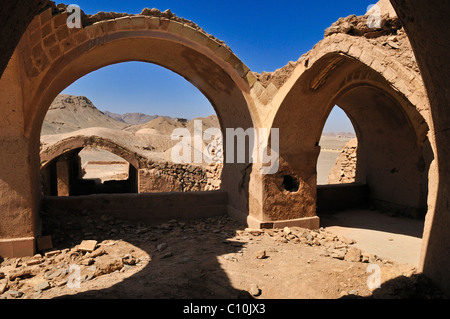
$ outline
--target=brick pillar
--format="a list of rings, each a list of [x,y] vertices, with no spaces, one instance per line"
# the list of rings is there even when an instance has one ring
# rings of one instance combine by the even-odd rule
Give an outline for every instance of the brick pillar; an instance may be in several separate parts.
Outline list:
[[[0,83],[0,118],[3,122],[0,126],[0,257],[19,257],[33,255],[35,251],[35,238],[38,232],[38,215],[40,202],[39,163],[39,157],[31,155],[31,149],[37,155],[39,151],[39,140],[34,141],[34,149],[30,144],[30,140],[24,136],[24,122],[22,81],[20,66],[17,56],[13,55],[7,68],[3,74]]]
[[[23,137],[0,137],[0,206],[0,256],[5,257],[20,257],[33,255],[35,251],[35,240],[37,224],[37,214],[39,202],[34,188],[39,187],[40,184],[34,185],[37,180],[30,175],[32,171],[30,168],[28,141]]]
[[[70,196],[70,164],[69,160],[65,157],[60,157],[62,158],[59,158],[56,164],[57,178],[57,195],[61,197],[66,196]]]

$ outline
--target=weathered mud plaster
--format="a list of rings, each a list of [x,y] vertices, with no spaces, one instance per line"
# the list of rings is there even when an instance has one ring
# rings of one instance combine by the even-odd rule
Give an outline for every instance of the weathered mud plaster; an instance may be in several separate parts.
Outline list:
[[[426,222],[423,241],[422,270],[446,292],[450,293],[448,230],[449,226],[450,170],[449,160],[450,138],[448,103],[449,64],[448,19],[450,8],[448,1],[390,0],[405,30],[393,28],[398,34],[355,32],[351,32],[355,18],[340,21],[312,51],[273,74],[258,75],[252,72],[223,44],[188,22],[173,17],[171,13],[129,16],[125,15],[88,17],[88,26],[79,30],[69,30],[64,26],[66,14],[53,6],[34,16],[47,1],[27,0],[23,3],[11,5],[2,14],[2,37],[0,95],[0,115],[7,125],[0,126],[0,191],[1,195],[0,256],[30,255],[34,249],[34,240],[39,234],[38,220],[41,201],[39,186],[39,132],[47,109],[58,93],[73,82],[86,74],[109,64],[134,60],[157,63],[183,76],[199,88],[212,101],[223,127],[278,127],[283,128],[280,152],[282,174],[273,176],[259,176],[255,167],[249,168],[249,163],[238,165],[225,165],[223,190],[227,193],[226,206],[229,214],[256,226],[275,226],[288,220],[313,218],[316,192],[316,178],[315,165],[319,151],[317,142],[326,119],[334,103],[341,103],[358,130],[359,145],[377,142],[376,154],[388,160],[392,176],[407,177],[407,189],[420,198],[423,188],[422,175],[426,174],[426,166],[421,160],[424,145],[430,143],[435,159],[430,165]],[[363,178],[376,189],[376,198],[416,207],[418,202],[407,201],[401,194],[389,199],[389,186],[404,187],[400,178],[389,184],[385,173],[373,179],[384,168],[369,160],[364,166],[365,174],[355,178]],[[378,114],[381,130],[375,130],[351,102],[353,98],[365,101],[376,96],[385,110]],[[383,135],[397,133],[405,139],[396,141],[408,162],[398,166],[398,151],[384,142]],[[382,9],[392,15],[393,11],[386,0],[381,0]],[[288,199],[293,209],[287,212],[282,209],[284,199]],[[368,117],[377,115],[373,106],[368,105]],[[388,124],[393,121],[398,124],[394,133]],[[388,187],[382,188],[383,180]]]

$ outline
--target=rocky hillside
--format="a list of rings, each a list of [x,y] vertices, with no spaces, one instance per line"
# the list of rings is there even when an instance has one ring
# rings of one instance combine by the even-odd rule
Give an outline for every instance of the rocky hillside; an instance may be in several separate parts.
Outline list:
[[[172,118],[168,116],[148,115],[141,113],[128,113],[123,115],[109,112],[102,112],[96,108],[90,100],[83,96],[59,95],[51,105],[44,121],[41,135],[51,135],[68,133],[84,129],[97,127],[118,130],[124,130],[128,132],[135,133],[161,135],[171,135],[174,129],[179,128],[187,128],[193,133],[194,120],[202,120],[204,130],[211,127],[220,127],[217,116],[213,115],[205,118],[197,118],[191,121]]]
[[[105,115],[104,113],[97,109],[89,99],[83,96],[59,95],[51,105],[48,111],[43,124],[41,135],[49,135],[67,133],[82,129],[93,127],[101,127],[122,130],[129,126],[128,124],[111,118]]]
[[[106,111],[105,114],[106,115],[118,121],[131,125],[138,125],[147,123],[161,116],[157,115],[149,115],[141,113],[133,113],[119,114]]]

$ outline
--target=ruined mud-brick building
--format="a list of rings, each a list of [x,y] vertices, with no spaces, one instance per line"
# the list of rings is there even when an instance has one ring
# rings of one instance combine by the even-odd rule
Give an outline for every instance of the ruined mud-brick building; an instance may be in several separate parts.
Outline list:
[[[358,166],[355,179],[370,189],[369,199],[373,205],[413,212],[426,210],[426,216],[420,270],[438,284],[446,293],[450,293],[450,276],[447,270],[450,259],[450,164],[449,59],[448,18],[450,14],[450,2],[442,0],[389,0],[395,10],[390,10],[388,1],[380,1],[383,10],[382,29],[368,30],[359,16],[341,19],[327,30],[324,39],[300,59],[273,73],[256,75],[234,54],[226,44],[207,34],[195,24],[165,12],[146,9],[139,15],[101,14],[83,17],[83,28],[69,30],[66,25],[67,15],[63,6],[56,7],[43,0],[26,0],[21,3],[6,1],[1,7],[0,86],[0,116],[3,120],[0,130],[0,256],[32,255],[35,251],[35,243],[40,234],[40,209],[45,203],[40,188],[39,132],[46,112],[55,97],[66,87],[79,78],[97,69],[115,63],[135,60],[155,63],[176,72],[193,83],[210,100],[216,111],[222,128],[280,128],[280,170],[275,175],[261,175],[259,165],[250,163],[224,164],[221,190],[212,192],[143,195],[138,201],[120,197],[128,208],[128,216],[147,219],[157,218],[155,211],[171,218],[181,211],[187,216],[206,216],[210,214],[226,213],[252,227],[279,227],[290,225],[315,228],[321,224],[317,209],[316,164],[320,148],[318,143],[324,123],[332,107],[337,104],[343,108],[355,126],[358,138]]]

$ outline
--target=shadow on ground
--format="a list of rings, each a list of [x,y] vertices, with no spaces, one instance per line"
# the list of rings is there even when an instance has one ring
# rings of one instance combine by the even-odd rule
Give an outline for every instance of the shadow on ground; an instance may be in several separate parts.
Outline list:
[[[110,240],[115,241],[124,241],[144,251],[150,256],[151,260],[145,267],[130,277],[124,279],[109,288],[82,292],[72,295],[57,297],[59,299],[190,299],[248,299],[252,297],[248,292],[234,289],[218,261],[218,257],[239,251],[244,243],[227,241],[226,239],[234,236],[237,229],[242,227],[226,216],[222,216],[189,222],[173,221],[165,224],[152,226],[113,219],[109,216],[97,216],[91,212],[84,211],[80,212],[72,211],[47,214],[43,214],[43,222],[44,234],[51,235],[54,239],[55,249],[62,249],[76,246],[83,240],[95,240],[101,242]],[[163,244],[168,246],[164,251],[158,251],[157,246]]]
[[[424,226],[424,219],[414,219],[406,217],[394,216],[379,211],[366,209],[360,209],[358,210],[351,210],[332,213],[334,212],[324,213],[320,217],[322,227],[337,226],[352,228],[367,229],[397,234],[405,235],[422,239]]]
[[[342,297],[341,299],[448,299],[432,282],[430,279],[422,274],[415,274],[410,277],[402,276],[392,279],[382,284],[379,288],[374,290],[371,296],[363,297],[362,296],[350,295]]]

